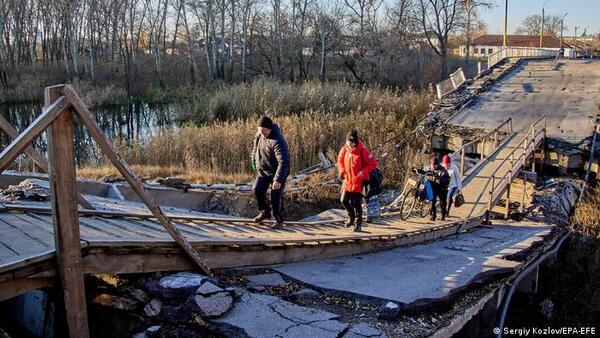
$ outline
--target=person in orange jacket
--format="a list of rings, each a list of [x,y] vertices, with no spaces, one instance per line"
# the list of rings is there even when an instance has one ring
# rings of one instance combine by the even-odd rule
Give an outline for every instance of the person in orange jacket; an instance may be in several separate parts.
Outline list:
[[[342,187],[341,202],[348,214],[348,219],[344,226],[348,227],[355,225],[354,231],[357,232],[361,231],[362,221],[362,191],[364,182],[369,180],[369,175],[377,166],[377,161],[370,151],[365,147],[356,130],[351,130],[347,135],[345,145],[340,149],[338,157],[338,167],[340,178],[344,180]]]

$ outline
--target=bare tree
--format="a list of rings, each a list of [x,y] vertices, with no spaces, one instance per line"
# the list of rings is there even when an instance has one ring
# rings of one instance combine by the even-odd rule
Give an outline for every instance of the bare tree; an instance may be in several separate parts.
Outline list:
[[[460,0],[419,0],[418,4],[415,9],[416,19],[420,24],[423,33],[428,43],[433,50],[439,57],[441,64],[441,78],[447,77],[448,71],[448,39],[449,35],[457,26],[459,20],[461,7]]]
[[[326,78],[326,65],[328,55],[334,51],[336,47],[340,47],[341,30],[342,30],[340,18],[343,16],[341,7],[335,4],[321,3],[315,7],[314,30],[316,36],[314,50],[319,52],[319,79],[324,82]]]
[[[541,31],[541,24],[542,20],[541,15],[532,15],[524,18],[521,24],[517,30],[517,34],[534,35],[539,35]],[[561,22],[561,17],[557,15],[548,15],[544,17],[544,34],[556,36],[560,34]],[[569,30],[565,25],[562,29]]]
[[[478,11],[481,9],[490,9],[494,6],[490,0],[462,0],[462,4],[464,17],[464,28],[466,43],[466,49],[465,59],[468,63],[471,52],[471,49],[473,29],[474,26],[480,26],[478,15]]]

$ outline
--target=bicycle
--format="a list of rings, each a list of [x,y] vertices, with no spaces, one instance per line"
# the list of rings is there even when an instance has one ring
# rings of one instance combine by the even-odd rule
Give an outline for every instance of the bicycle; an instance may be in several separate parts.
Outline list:
[[[417,180],[412,177],[408,177],[405,187],[406,192],[403,197],[400,207],[400,218],[403,220],[407,220],[414,210],[418,210],[421,217],[423,218],[430,214],[431,208],[431,201],[427,197],[427,190],[426,186],[429,185],[429,180],[428,176],[432,176],[428,172],[423,174],[418,174],[419,176]],[[407,190],[406,189],[408,186],[413,186]]]

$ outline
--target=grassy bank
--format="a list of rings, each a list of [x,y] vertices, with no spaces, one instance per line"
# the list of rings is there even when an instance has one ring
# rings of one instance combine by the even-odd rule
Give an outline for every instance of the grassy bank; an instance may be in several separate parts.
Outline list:
[[[405,139],[410,132],[427,111],[431,95],[408,90],[402,93],[377,87],[356,88],[346,83],[308,83],[296,85],[264,80],[253,83],[220,88],[213,96],[200,114],[215,122],[167,130],[143,143],[122,143],[117,145],[127,161],[142,168],[175,168],[194,182],[206,182],[215,179],[225,182],[252,174],[249,160],[253,137],[256,131],[256,118],[266,111],[281,127],[290,147],[292,173],[319,162],[318,153],[322,152],[334,161],[349,129],[356,128],[370,147],[381,143],[393,136],[401,135],[398,140]],[[404,166],[402,159],[413,154],[411,149],[394,150],[392,142],[377,152],[379,156],[386,150],[392,154],[381,163],[388,183],[396,183],[401,179]],[[79,172],[85,176],[98,178],[108,164],[107,159],[101,159]],[[145,170],[151,174],[157,170]]]

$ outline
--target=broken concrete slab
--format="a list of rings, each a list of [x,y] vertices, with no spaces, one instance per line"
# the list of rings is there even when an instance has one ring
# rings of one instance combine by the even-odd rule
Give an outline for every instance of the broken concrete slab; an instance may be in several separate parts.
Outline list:
[[[340,322],[336,320],[329,320],[325,321],[318,321],[313,323],[307,324],[300,324],[287,329],[285,333],[282,337],[289,338],[319,337],[338,337],[343,331],[347,329],[348,325]]]
[[[211,320],[211,327],[217,332],[226,336],[244,337],[338,337],[348,326],[334,319],[339,315],[323,311],[299,306],[272,296],[252,293],[243,293],[237,305],[226,315],[220,318]]]
[[[160,313],[159,317],[162,321],[172,323],[185,323],[189,322],[192,318],[192,313],[190,309],[184,305],[175,305],[177,306],[169,305],[163,305]]]
[[[248,282],[248,287],[255,290],[262,291],[266,287],[285,286],[286,284],[285,280],[281,276],[280,274],[276,273],[270,273],[266,274],[260,274],[247,276]]]
[[[321,294],[317,291],[309,288],[305,288],[291,294],[289,299],[295,300],[293,301],[299,300],[319,297]]]
[[[358,323],[360,324],[353,325],[343,337],[344,338],[363,338],[367,337],[378,338],[382,338],[387,337],[386,335],[374,327],[368,324],[364,323]]]
[[[162,306],[163,305],[161,301],[157,299],[153,299],[147,304],[145,306],[143,310],[145,315],[150,318],[152,318],[156,317],[160,314]]]
[[[186,298],[197,289],[201,286],[204,281],[208,279],[206,276],[199,274],[187,272],[181,272],[161,278],[157,284],[150,287],[151,290],[165,298],[175,298],[177,299]]]
[[[398,317],[402,308],[400,305],[394,302],[389,301],[384,304],[381,305],[378,310],[378,318],[383,319],[389,320],[393,320]]]
[[[130,286],[120,286],[117,288],[117,292],[124,294],[128,296],[137,300],[142,303],[146,303],[150,300],[149,299],[148,295],[143,291],[137,288]]]
[[[156,336],[161,327],[160,325],[155,325],[157,326],[152,326],[147,329],[132,336],[132,338],[151,338]]]
[[[456,238],[449,238],[431,243],[379,252],[373,254],[281,265],[271,268],[293,279],[317,289],[346,294],[376,302],[393,301],[397,303],[418,306],[445,299],[483,276],[490,276],[511,271],[521,263],[507,260],[505,256],[524,250],[548,234],[552,226],[535,223],[494,225],[493,229],[484,228],[460,235]],[[427,257],[427,269],[423,269],[423,257]],[[456,246],[466,250],[455,250]],[[503,237],[499,232],[508,233]],[[458,241],[460,246],[452,245]]]
[[[223,289],[207,281],[202,284],[196,291],[197,294],[206,295],[204,296],[224,291],[223,290]]]
[[[225,292],[221,292],[207,296],[199,295],[194,296],[191,302],[194,308],[199,311],[202,317],[211,318],[215,318],[221,316],[227,312],[232,308],[233,304],[233,299],[229,293]]]

